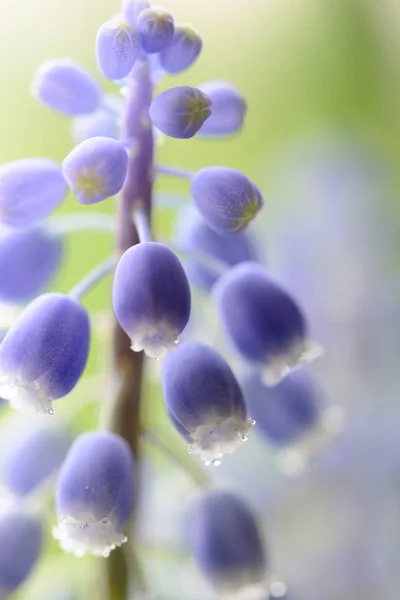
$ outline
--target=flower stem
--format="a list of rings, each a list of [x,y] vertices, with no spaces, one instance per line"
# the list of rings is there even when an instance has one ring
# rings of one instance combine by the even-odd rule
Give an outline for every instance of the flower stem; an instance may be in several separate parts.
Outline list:
[[[105,277],[112,272],[116,264],[116,257],[109,257],[98,265],[91,271],[76,285],[69,291],[69,296],[76,300],[80,300],[84,296],[98,283]]]
[[[117,237],[118,251],[120,255],[130,247],[139,243],[138,232],[132,218],[136,205],[144,208],[150,218],[153,180],[153,134],[151,124],[148,119],[148,110],[152,97],[152,87],[147,62],[138,61],[133,68],[127,92],[127,99],[124,129],[124,137],[128,140],[129,156],[128,174],[118,200]],[[139,459],[141,387],[143,372],[143,352],[133,352],[130,347],[130,339],[119,325],[115,322],[113,352],[113,382],[115,388],[109,424],[109,428],[127,441],[137,463]],[[131,581],[134,577],[131,566],[127,564],[123,548],[116,548],[105,563],[106,577],[107,600],[125,600],[129,597]],[[132,526],[129,531],[132,537]]]
[[[148,242],[152,242],[152,237],[150,229],[149,217],[148,212],[145,208],[141,206],[134,207],[133,216],[133,221],[135,225],[138,235],[140,243]]]
[[[186,179],[190,180],[194,174],[192,171],[185,169],[174,167],[163,165],[157,165],[155,170],[157,174],[169,176]]]

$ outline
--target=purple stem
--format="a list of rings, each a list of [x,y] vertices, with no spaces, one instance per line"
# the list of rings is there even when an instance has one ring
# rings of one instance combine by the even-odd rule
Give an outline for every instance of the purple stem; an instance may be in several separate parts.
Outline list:
[[[147,62],[138,61],[132,71],[128,90],[124,132],[124,136],[128,141],[130,159],[126,181],[118,199],[117,232],[118,252],[121,254],[140,241],[133,219],[134,208],[144,208],[150,220],[153,179],[153,156],[154,150],[152,126],[148,116],[148,111],[153,91]],[[115,323],[113,358],[113,378],[115,386],[115,401],[111,416],[110,429],[128,441],[137,462],[139,457],[140,418],[140,404],[143,369],[143,353],[133,352],[130,347],[130,339],[117,323]],[[112,552],[107,562],[107,600],[126,600],[129,594],[130,566],[126,563],[123,546]],[[132,526],[128,532],[132,537]]]

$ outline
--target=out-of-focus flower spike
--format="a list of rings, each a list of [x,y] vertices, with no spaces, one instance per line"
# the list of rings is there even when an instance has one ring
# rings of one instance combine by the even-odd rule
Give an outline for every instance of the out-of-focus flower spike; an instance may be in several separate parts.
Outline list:
[[[140,42],[143,49],[146,53],[158,53],[167,47],[172,41],[174,33],[174,20],[172,14],[161,8],[152,7],[141,11],[137,19],[137,26],[140,38]]]
[[[211,102],[207,95],[198,89],[187,86],[180,86],[165,91],[155,97],[150,106],[149,115],[154,125],[163,133],[171,137],[185,139],[193,137],[201,127],[211,113]]]
[[[8,598],[23,583],[29,578],[41,554],[43,543],[43,527],[39,518],[17,508],[11,508],[0,512],[0,598]]]
[[[252,241],[246,231],[229,237],[217,233],[192,212],[185,215],[178,221],[176,234],[182,248],[200,256],[211,256],[225,263],[229,267],[244,261],[256,260],[256,252]],[[191,260],[190,256],[185,261],[185,268],[191,281],[206,290],[210,290],[220,276],[216,269],[208,268],[199,261]]]
[[[0,345],[0,396],[8,400],[13,408],[21,410],[30,408],[39,412],[53,414],[52,400],[65,396],[73,389],[82,374],[86,364],[89,348],[90,329],[87,311],[74,299],[59,293],[49,293],[38,297],[27,306],[7,333]]]
[[[182,72],[191,66],[195,61],[199,55],[202,49],[202,41],[199,35],[190,25],[183,24],[175,26],[174,34],[171,43],[160,54],[160,65],[169,73],[174,74]]]
[[[268,580],[267,559],[258,525],[249,507],[238,497],[228,492],[220,491],[211,491],[203,495],[192,508],[190,515],[189,541],[192,553],[201,571],[213,586],[219,597],[225,600],[264,600],[268,595]]]
[[[0,166],[0,221],[6,225],[13,227],[26,227],[47,216],[64,200],[67,192],[67,186],[60,167],[57,163],[45,158],[29,158],[17,160]]]
[[[61,236],[53,234],[41,226],[34,225],[24,229],[6,231],[0,237],[0,300],[7,303],[16,304],[30,300],[48,286],[60,266],[63,254],[63,240]]]
[[[137,21],[138,17],[143,10],[150,8],[150,4],[149,0],[124,0],[122,10],[124,18],[133,26],[136,27],[137,25]]]
[[[128,249],[120,259],[115,274],[113,290],[113,305],[115,314],[121,326],[130,337],[133,351],[143,350],[149,357],[158,358],[176,344],[179,336],[189,320],[191,303],[190,287],[182,265],[174,253],[165,246],[154,242],[145,242]]]
[[[305,317],[295,301],[267,272],[263,267],[255,263],[248,262],[237,265],[219,279],[214,289],[215,299],[222,323],[231,342],[244,359],[263,368],[263,380],[266,385],[274,385],[292,370],[313,360],[321,354],[321,347],[309,341]]]
[[[27,431],[23,437],[15,441],[6,449],[3,461],[3,480],[8,489],[16,496],[22,497],[32,493],[50,476],[62,465],[72,438],[62,429],[38,427],[32,430]]]
[[[91,432],[81,435],[71,446],[59,477],[56,490],[56,505],[59,524],[53,530],[53,534],[65,551],[81,556],[87,553],[107,557],[113,549],[127,541],[123,532],[133,506],[135,477],[133,458],[127,443],[117,435],[109,433]]]
[[[131,25],[128,22],[114,19],[103,24],[98,31],[96,38],[96,57],[99,70],[108,80],[119,80],[128,76],[138,56],[139,50],[139,40],[137,30]]]
[[[247,405],[257,423],[257,429],[267,440],[278,448],[277,461],[282,470],[289,474],[297,474],[302,472],[314,458],[340,434],[343,428],[344,413],[340,407],[325,402],[324,394],[318,382],[308,373],[304,370],[298,370],[290,374],[274,387],[267,387],[262,383],[259,372],[255,371],[247,376],[242,383],[242,387]]]
[[[198,87],[209,96],[212,106],[212,113],[202,126],[198,134],[204,136],[218,136],[220,137],[232,135],[240,130],[243,124],[247,110],[247,105],[244,97],[236,88],[227,82],[219,81],[210,81]]]
[[[102,92],[98,83],[87,71],[70,59],[56,59],[43,62],[36,72],[31,89],[32,94],[44,104],[54,110],[70,116],[91,113],[99,107],[102,99]]]
[[[242,441],[246,441],[253,423],[248,417],[241,390],[231,369],[222,357],[210,347],[204,344],[195,342],[184,342],[175,350],[169,353],[163,365],[162,377],[164,400],[167,411],[179,433],[187,432],[184,436],[188,444],[188,451],[196,455],[207,464],[218,465],[224,454],[234,452]]]
[[[74,148],[64,160],[62,166],[64,175],[74,194],[82,204],[93,204],[106,199],[118,193],[123,185],[126,177],[128,165],[128,155],[127,151],[121,142],[105,137],[94,137],[86,140]]]
[[[191,192],[196,206],[203,218],[212,229],[223,235],[234,235],[244,230],[261,209],[263,205],[263,199],[259,190],[245,175],[234,169],[223,167],[210,166],[202,169],[193,175],[191,182]]]

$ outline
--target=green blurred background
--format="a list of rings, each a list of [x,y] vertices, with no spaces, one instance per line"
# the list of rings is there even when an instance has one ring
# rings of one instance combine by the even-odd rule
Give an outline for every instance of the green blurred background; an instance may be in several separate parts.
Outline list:
[[[211,79],[230,80],[244,93],[248,101],[249,111],[245,131],[235,139],[213,142],[201,140],[184,141],[168,139],[158,150],[159,159],[167,164],[193,169],[206,164],[228,165],[242,170],[258,184],[267,197],[263,221],[279,219],[286,198],[277,204],[270,193],[274,185],[275,174],[290,147],[299,140],[339,131],[377,148],[387,160],[395,177],[400,170],[400,2],[392,0],[165,0],[164,4],[178,20],[192,23],[204,38],[204,51],[195,66],[186,73],[168,80],[164,85],[185,83],[195,85]],[[94,39],[98,26],[120,9],[116,0],[0,0],[0,79],[2,86],[0,101],[0,163],[26,156],[46,156],[61,161],[72,145],[68,120],[45,109],[30,96],[30,84],[37,65],[45,59],[70,56],[96,74]],[[107,236],[79,233],[69,239],[67,261],[55,287],[63,291],[67,290],[93,266],[110,252],[113,243]],[[68,571],[87,580],[89,560],[78,561],[64,558],[51,545],[48,553],[54,552],[54,562],[50,566],[51,579],[57,584],[58,563],[64,576]],[[43,576],[49,581],[49,573],[44,566],[36,580],[27,584],[18,597],[25,600],[62,597],[55,594],[43,595]],[[109,308],[109,283],[99,286],[85,301],[92,311],[103,311]],[[400,212],[395,195],[382,199],[388,217],[398,223]],[[185,185],[164,178],[156,187],[165,191],[186,193]],[[70,196],[61,211],[69,212],[87,211]],[[95,208],[111,214],[114,210],[114,201],[110,200]],[[169,229],[169,216],[163,212],[164,222],[157,223],[161,231]],[[111,92],[115,88],[103,80],[104,87]],[[98,347],[93,347],[94,355],[100,351]],[[347,600],[359,600],[354,595]]]

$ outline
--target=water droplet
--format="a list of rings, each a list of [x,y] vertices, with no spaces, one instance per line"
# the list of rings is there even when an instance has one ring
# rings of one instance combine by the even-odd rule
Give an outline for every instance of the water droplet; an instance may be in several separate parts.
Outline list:
[[[252,418],[251,417],[249,421],[252,426],[256,425],[256,420]]]
[[[55,414],[55,410],[52,406],[47,410],[49,411],[47,411],[49,415],[53,415]]]
[[[212,461],[212,466],[217,467],[221,465],[221,460],[216,459]]]
[[[249,438],[248,437],[247,435],[241,434],[239,436],[242,442],[247,442]]]
[[[107,518],[103,518],[102,521],[103,524],[107,524],[108,523],[108,519]]]

